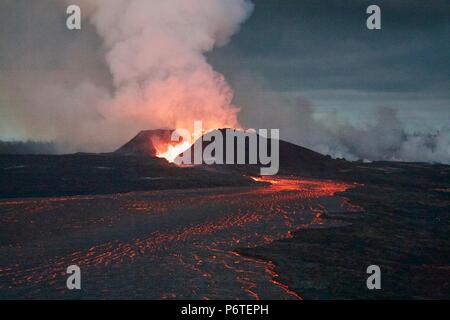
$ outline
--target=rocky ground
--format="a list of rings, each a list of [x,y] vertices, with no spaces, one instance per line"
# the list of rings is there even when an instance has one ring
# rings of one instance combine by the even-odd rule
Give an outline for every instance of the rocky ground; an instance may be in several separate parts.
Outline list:
[[[40,197],[121,193],[136,191],[192,188],[201,187],[228,186],[242,186],[255,184],[252,180],[239,174],[211,168],[178,167],[162,159],[145,156],[133,156],[109,154],[74,154],[72,155],[0,155],[0,198]]]

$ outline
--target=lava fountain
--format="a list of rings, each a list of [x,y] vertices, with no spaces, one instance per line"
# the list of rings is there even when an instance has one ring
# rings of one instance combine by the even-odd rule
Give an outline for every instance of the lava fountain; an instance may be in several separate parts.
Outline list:
[[[226,121],[220,122],[214,122],[218,124],[212,127],[208,126],[208,129],[204,129],[202,121],[193,121],[193,132],[187,129],[177,129],[172,132],[170,141],[162,140],[157,137],[153,138],[151,142],[155,148],[157,157],[166,159],[169,163],[174,163],[177,157],[182,154],[190,148],[197,140],[202,138],[204,135],[221,127],[229,127]],[[235,120],[234,123],[238,123]]]
[[[198,139],[208,132],[213,130],[204,131],[202,121],[194,121],[193,132],[187,129],[177,129],[172,132],[170,141],[165,140],[161,140],[158,138],[153,138],[151,142],[155,148],[157,157],[166,159],[169,163],[174,163],[176,158],[181,154],[188,150],[195,142]]]
[[[175,145],[173,145],[169,144],[161,147],[156,147],[157,151],[156,157],[160,158],[165,158],[168,162],[173,163],[177,157],[177,156],[181,154],[187,150],[191,147],[192,143],[187,141],[183,141]],[[164,150],[166,151],[161,151]]]

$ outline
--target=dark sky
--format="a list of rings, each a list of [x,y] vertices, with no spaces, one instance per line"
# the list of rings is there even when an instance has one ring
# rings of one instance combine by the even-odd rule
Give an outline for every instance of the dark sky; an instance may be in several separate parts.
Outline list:
[[[319,113],[334,110],[346,117],[356,117],[367,119],[372,109],[381,105],[396,108],[411,127],[419,125],[441,126],[447,123],[450,115],[450,1],[342,1],[256,0],[254,13],[227,47],[215,50],[209,60],[235,84],[237,99],[248,100],[245,96],[247,91],[240,86],[248,78],[259,79],[266,90],[270,89],[286,96],[299,95],[310,100]],[[371,4],[380,5],[382,18],[382,30],[371,31],[366,28],[366,7]]]

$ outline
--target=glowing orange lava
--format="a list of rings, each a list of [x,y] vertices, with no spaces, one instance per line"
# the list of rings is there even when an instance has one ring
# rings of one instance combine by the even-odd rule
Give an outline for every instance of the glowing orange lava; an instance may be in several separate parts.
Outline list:
[[[189,130],[184,129],[178,129],[174,132],[180,131],[178,132],[183,140],[179,142],[167,141],[162,142],[157,139],[151,141],[155,147],[157,151],[156,155],[157,157],[166,159],[169,163],[174,163],[176,158],[187,150],[199,139],[205,134],[216,129],[205,130],[201,126],[188,136],[182,134]]]
[[[190,142],[184,141],[178,144],[174,145],[167,145],[167,149],[163,152],[159,151],[157,152],[156,156],[160,158],[164,158],[171,163],[173,163],[177,157],[179,155],[184,152],[190,148],[192,144]]]
[[[309,196],[316,197],[327,196],[331,196],[339,192],[342,192],[346,190],[351,186],[347,183],[328,180],[317,180],[304,178],[302,179],[294,177],[254,176],[248,176],[253,180],[257,182],[264,182],[269,184],[268,188],[261,189],[260,192],[292,191],[308,190]]]

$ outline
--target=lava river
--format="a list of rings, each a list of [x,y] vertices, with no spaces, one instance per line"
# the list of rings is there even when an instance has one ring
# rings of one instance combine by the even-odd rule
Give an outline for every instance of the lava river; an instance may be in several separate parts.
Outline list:
[[[70,298],[225,299],[301,299],[301,292],[296,292],[281,280],[274,261],[240,255],[239,248],[249,248],[270,243],[276,240],[291,237],[292,231],[324,225],[321,214],[334,211],[347,212],[358,210],[335,193],[351,188],[350,184],[319,180],[304,180],[286,177],[282,178],[259,178],[254,180],[265,182],[262,186],[155,191],[108,195],[29,199],[0,200],[0,298],[48,298],[53,299]],[[70,291],[66,289],[66,267],[77,264],[82,271],[82,291]]]

